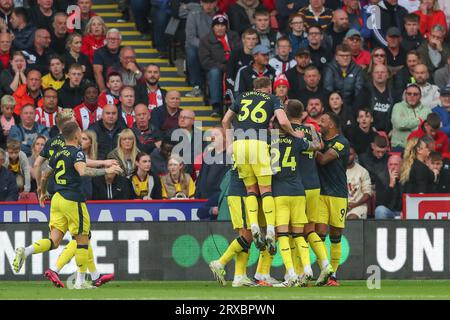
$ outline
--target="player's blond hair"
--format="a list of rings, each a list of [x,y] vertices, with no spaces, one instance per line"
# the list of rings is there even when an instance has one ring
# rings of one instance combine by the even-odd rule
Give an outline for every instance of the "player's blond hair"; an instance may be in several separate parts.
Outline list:
[[[55,118],[55,122],[58,129],[61,130],[62,130],[62,128],[66,123],[71,121],[74,120],[74,114],[72,109],[63,109],[63,110],[57,113]]]

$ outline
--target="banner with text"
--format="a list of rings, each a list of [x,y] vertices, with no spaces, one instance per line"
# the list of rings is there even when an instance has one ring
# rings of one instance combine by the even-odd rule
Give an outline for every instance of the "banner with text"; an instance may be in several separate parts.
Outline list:
[[[437,220],[449,219],[450,211],[450,194],[405,194],[403,200],[404,216],[403,214],[403,219]]]
[[[155,221],[198,221],[197,210],[206,202],[203,200],[151,200],[147,201],[139,200],[131,201],[88,201],[87,205],[91,218],[91,222],[112,222]],[[33,204],[21,202],[0,202],[0,223],[7,222],[49,222],[50,205],[48,203],[43,209],[37,204]]]

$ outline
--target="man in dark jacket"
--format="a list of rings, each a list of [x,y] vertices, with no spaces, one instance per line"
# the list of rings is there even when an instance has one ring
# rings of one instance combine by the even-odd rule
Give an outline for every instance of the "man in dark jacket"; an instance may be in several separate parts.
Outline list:
[[[148,154],[150,154],[156,147],[160,147],[161,143],[162,134],[152,125],[150,120],[151,116],[150,112],[148,108],[145,104],[139,104],[134,107],[135,117],[135,122],[133,126],[132,130],[136,137],[138,149]]]
[[[306,84],[304,76],[307,68],[311,63],[310,51],[307,49],[299,48],[295,54],[296,66],[290,69],[286,73],[286,77],[290,85],[288,95],[289,99],[301,99],[301,91],[306,89]]]
[[[229,7],[228,12],[230,23],[230,29],[238,33],[239,35],[243,33],[246,29],[251,28],[254,23],[254,14],[257,9],[264,9],[264,7],[259,0],[240,0],[235,3]]]
[[[268,77],[272,82],[275,78],[276,72],[274,68],[269,65],[269,59],[270,49],[263,45],[258,45],[252,50],[253,56],[253,62],[248,65],[241,68],[238,72],[235,83],[235,93],[239,94],[253,89],[253,80],[259,77]]]
[[[377,46],[381,46],[386,47],[387,45],[386,39],[387,31],[390,27],[397,27],[402,33],[404,30],[404,17],[408,14],[408,10],[398,4],[398,0],[381,0],[378,4],[380,11],[380,18],[381,26],[377,26],[380,30],[374,34],[373,39],[372,37],[374,47]]]
[[[350,107],[354,105],[354,100],[362,91],[364,83],[364,78],[362,70],[352,59],[351,50],[346,44],[336,46],[336,52],[335,59],[330,62],[324,69],[323,74],[323,86],[326,92],[330,93],[334,91],[339,91],[341,94],[345,105]]]
[[[388,179],[388,172],[387,168],[388,158],[389,157],[387,153],[388,149],[387,139],[379,135],[376,135],[373,142],[370,145],[370,149],[360,155],[359,156],[359,164],[368,170],[373,185],[379,183],[384,184],[384,187],[387,188]]]
[[[84,92],[82,84],[83,76],[83,71],[82,66],[77,64],[73,64],[69,69],[68,78],[69,81],[66,80],[64,84],[58,92],[58,98],[59,106],[63,108],[68,108],[72,109],[79,105],[83,102]]]
[[[94,177],[92,180],[92,186],[95,191],[93,193],[92,200],[129,200],[134,198],[132,191],[132,187],[130,181],[125,177],[121,175],[117,175],[113,173],[114,174],[107,174],[103,176]]]
[[[341,9],[339,9],[333,12],[332,24],[330,24],[326,30],[327,35],[326,40],[326,47],[330,49],[333,52],[335,52],[336,46],[342,43],[350,27],[349,20],[347,12]]]
[[[12,172],[3,166],[6,158],[6,154],[4,150],[0,148],[0,201],[18,201],[19,192],[16,181],[16,179]]]
[[[167,92],[165,99],[165,104],[152,110],[151,115],[151,124],[164,135],[171,134],[172,130],[178,128],[178,122],[181,110],[180,106],[181,98],[180,92],[173,90]]]
[[[157,107],[164,105],[165,98],[167,91],[161,88],[159,84],[160,76],[160,67],[155,64],[151,63],[146,66],[144,72],[143,81],[138,83],[135,89],[136,99],[136,103],[142,103],[148,106],[149,110],[151,110]]]
[[[105,160],[108,153],[112,151],[117,146],[117,142],[118,136],[121,131],[127,127],[124,122],[119,120],[118,111],[117,106],[108,104],[103,107],[102,119],[96,122],[89,127],[89,129],[95,132],[97,136],[98,150],[98,160]]]
[[[239,35],[236,32],[228,30],[228,19],[226,15],[219,14],[214,16],[212,22],[212,31],[200,40],[199,51],[199,57],[202,68],[207,72],[208,83],[210,94],[210,102],[213,108],[212,116],[220,117],[223,113],[223,79],[227,64],[232,50],[233,50],[240,45]]]
[[[28,17],[27,10],[22,7],[18,7],[20,8],[15,8],[11,16],[10,22],[12,26],[14,35],[13,48],[16,50],[24,50],[30,48],[33,44],[34,38],[34,34],[36,30],[36,27],[28,22]]]

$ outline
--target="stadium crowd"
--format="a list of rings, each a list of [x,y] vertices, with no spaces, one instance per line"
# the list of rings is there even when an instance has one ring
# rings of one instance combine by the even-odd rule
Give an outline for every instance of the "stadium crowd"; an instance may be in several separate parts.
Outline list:
[[[133,19],[144,40],[152,40],[161,57],[166,57],[171,46],[182,43],[188,82],[193,88],[186,97],[203,97],[213,108],[211,116],[220,118],[238,94],[251,90],[255,78],[265,76],[272,80],[274,93],[285,103],[290,99],[300,99],[308,114],[307,121],[315,123],[326,110],[337,114],[341,120],[342,132],[352,145],[347,171],[349,195],[348,219],[393,218],[401,216],[403,193],[448,193],[450,186],[450,40],[448,30],[450,22],[450,3],[445,0],[341,0],[232,0],[170,1],[119,0],[122,21]],[[207,205],[198,212],[202,219],[218,219],[218,198],[223,191],[222,179],[230,167],[225,150],[225,133],[221,127],[210,130],[207,139],[197,139],[200,128],[194,127],[195,111],[180,108],[181,93],[174,90],[166,91],[160,84],[161,71],[157,64],[138,65],[134,48],[121,45],[122,35],[117,28],[108,29],[103,20],[92,10],[92,0],[64,1],[41,0],[33,1],[1,0],[0,5],[0,113],[0,201],[35,200],[36,185],[34,163],[48,139],[58,134],[58,113],[69,108],[83,131],[82,149],[90,160],[116,159],[125,175],[108,174],[104,177],[86,178],[86,197],[93,200],[199,198],[208,199]],[[72,3],[81,8],[81,28],[68,29],[66,9]],[[191,144],[190,157],[173,151],[177,144],[172,134],[177,129]],[[223,160],[212,164],[202,163],[203,152],[206,148]],[[175,20],[178,24],[175,31],[170,28]]]

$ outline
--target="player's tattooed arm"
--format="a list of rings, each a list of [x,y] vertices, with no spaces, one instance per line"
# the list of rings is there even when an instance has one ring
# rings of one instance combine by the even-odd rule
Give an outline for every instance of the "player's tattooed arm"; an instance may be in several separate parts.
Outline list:
[[[311,128],[311,134],[312,140],[310,143],[310,151],[314,151],[321,150],[323,146],[323,144],[320,136],[315,129],[313,125]]]
[[[84,175],[87,176],[93,177],[100,176],[104,176],[106,173],[106,169],[102,168],[96,168],[86,167],[84,171]]]

